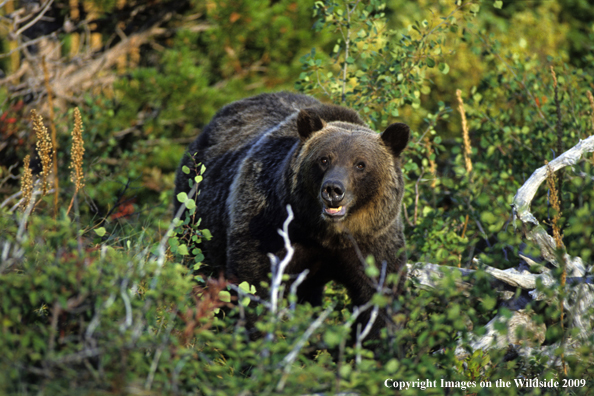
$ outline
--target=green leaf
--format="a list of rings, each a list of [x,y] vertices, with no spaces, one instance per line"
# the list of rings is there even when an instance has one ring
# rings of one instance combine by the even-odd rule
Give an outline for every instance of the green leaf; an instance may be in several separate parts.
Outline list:
[[[212,239],[212,235],[210,231],[207,229],[202,229],[201,232],[203,236],[206,240],[208,240]]]
[[[244,281],[238,285],[239,288],[245,292],[248,293],[254,294],[256,291],[256,289],[254,285],[250,285],[248,282]]]
[[[94,230],[96,234],[100,237],[103,237],[106,233],[106,231],[104,227],[100,227]]]
[[[220,301],[225,302],[230,302],[231,300],[231,296],[229,292],[224,290],[223,290],[219,292],[219,297]]]
[[[179,246],[178,245],[177,253],[181,255],[188,255],[189,253],[187,245],[183,244]]]
[[[200,183],[203,179],[204,178],[200,175],[197,175],[194,179],[196,183]]]
[[[180,203],[182,203],[186,202],[188,198],[187,193],[183,192],[182,192],[178,194],[177,193],[177,198]]]
[[[340,343],[342,339],[341,335],[339,333],[328,330],[323,334],[324,342],[331,348],[333,348],[340,344]]]
[[[184,202],[186,207],[186,208],[190,210],[195,208],[196,206],[196,204],[194,200],[192,199],[188,199]]]
[[[384,368],[384,371],[390,374],[391,374],[395,373],[398,369],[399,365],[399,363],[397,359],[391,359],[391,360],[387,362]]]
[[[494,2],[494,8],[499,9],[501,9],[503,4],[503,3],[504,2],[499,0]]]
[[[346,364],[344,365],[342,365],[339,371],[341,377],[344,378],[348,378],[351,372],[352,372],[352,368],[350,365]]]
[[[182,172],[186,174],[189,174],[190,172],[190,168],[184,165],[183,167],[182,165]]]
[[[426,62],[428,67],[433,68],[436,64],[435,60],[434,60],[431,58],[427,58]]]
[[[488,311],[494,309],[497,302],[497,300],[493,297],[489,296],[485,296],[484,298],[483,296],[482,304],[484,308]]]
[[[438,67],[439,70],[444,74],[448,74],[449,70],[450,70],[449,65],[447,63],[441,62]]]
[[[205,257],[201,251],[195,254],[195,262],[199,264],[200,263],[204,260]],[[197,269],[196,267],[195,269]]]

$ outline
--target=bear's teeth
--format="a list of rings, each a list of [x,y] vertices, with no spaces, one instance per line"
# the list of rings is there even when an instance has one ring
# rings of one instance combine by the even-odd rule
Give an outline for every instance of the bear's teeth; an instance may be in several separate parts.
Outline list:
[[[333,214],[337,213],[341,211],[343,207],[341,206],[340,206],[336,208],[325,208],[325,211],[329,214]]]

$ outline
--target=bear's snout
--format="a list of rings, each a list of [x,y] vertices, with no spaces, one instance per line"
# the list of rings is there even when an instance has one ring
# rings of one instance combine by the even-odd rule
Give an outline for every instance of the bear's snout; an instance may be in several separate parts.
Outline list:
[[[326,216],[327,219],[338,220],[343,218],[346,214],[350,199],[348,191],[348,176],[343,174],[340,170],[334,170],[329,173],[323,182],[321,187],[320,194],[321,202],[323,207],[322,214]]]
[[[344,198],[345,194],[345,188],[342,182],[335,180],[328,180],[323,183],[321,191],[321,196],[325,203],[331,206],[339,206]]]

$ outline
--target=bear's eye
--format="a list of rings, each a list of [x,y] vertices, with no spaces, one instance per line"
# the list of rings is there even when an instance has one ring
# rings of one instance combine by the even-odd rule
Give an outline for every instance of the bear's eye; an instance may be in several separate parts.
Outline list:
[[[329,161],[330,160],[326,157],[321,157],[320,160],[320,164],[324,166],[328,165]]]
[[[365,163],[361,162],[359,162],[358,164],[357,162],[356,168],[359,170],[364,170],[366,166]]]

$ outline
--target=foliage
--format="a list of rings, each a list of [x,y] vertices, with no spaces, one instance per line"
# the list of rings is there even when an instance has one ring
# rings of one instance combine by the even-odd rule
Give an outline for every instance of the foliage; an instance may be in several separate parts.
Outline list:
[[[108,48],[162,19],[163,34],[126,55],[128,62],[106,85],[56,103],[57,150],[60,206],[54,215],[52,197],[35,196],[22,212],[10,209],[19,201],[17,173],[28,153],[33,177],[44,170],[28,116],[30,107],[40,106],[47,100],[39,87],[19,96],[20,85],[3,81],[0,123],[0,190],[4,196],[0,216],[0,394],[291,394],[355,392],[359,394],[385,394],[386,380],[409,381],[408,394],[416,394],[424,379],[439,383],[422,391],[428,394],[493,394],[493,388],[468,385],[525,378],[588,380],[588,385],[566,389],[571,394],[587,394],[593,378],[590,338],[571,355],[562,347],[550,353],[567,364],[567,374],[540,352],[528,358],[510,356],[504,351],[471,351],[470,332],[480,334],[496,312],[509,319],[511,311],[497,306],[499,295],[483,271],[474,272],[469,288],[456,272],[447,273],[434,291],[409,284],[410,294],[396,298],[379,295],[372,300],[391,309],[395,323],[379,339],[362,346],[346,338],[355,315],[341,286],[328,285],[323,306],[293,305],[294,297],[282,298],[275,310],[252,295],[257,285],[232,285],[204,274],[199,242],[211,234],[188,220],[170,223],[170,200],[179,199],[192,212],[192,196],[171,197],[175,169],[188,143],[224,103],[265,91],[296,88],[320,98],[354,108],[379,132],[396,119],[411,125],[413,135],[403,161],[406,184],[404,207],[409,260],[474,268],[473,257],[501,269],[518,265],[520,252],[538,257],[539,251],[512,224],[510,204],[515,193],[533,171],[594,131],[594,112],[586,92],[594,91],[592,5],[571,0],[546,1],[533,6],[507,1],[312,1],[306,5],[293,1],[157,1],[142,5],[132,1],[95,2],[95,28]],[[559,174],[561,239],[568,252],[592,264],[593,250],[594,163],[591,156]],[[529,306],[537,323],[547,323],[545,347],[559,342],[567,348],[574,335],[563,326],[558,298],[563,295],[561,270],[553,270],[556,285],[537,287],[545,299]],[[80,106],[83,123],[84,161],[80,158],[85,187],[69,183],[71,112],[70,99]],[[60,62],[69,67],[82,60],[69,52],[74,35],[92,26],[84,21],[72,31],[56,33],[65,44]],[[549,225],[558,214],[542,189],[533,203],[533,214]],[[465,165],[463,136],[455,90],[460,89],[468,126],[472,171]],[[498,394],[558,394],[561,389],[511,387],[496,388]],[[77,2],[56,1],[52,16],[60,27]],[[258,317],[256,328],[263,336],[253,339],[243,325],[249,317]],[[467,384],[448,388],[441,386],[440,379]],[[11,58],[0,60],[9,76]],[[468,351],[465,360],[455,358],[460,349]],[[5,49],[13,44],[3,30]],[[557,78],[557,103],[551,65]],[[495,325],[506,333],[506,321]]]

